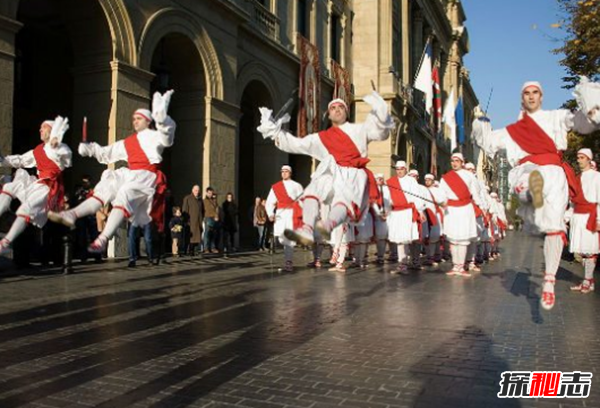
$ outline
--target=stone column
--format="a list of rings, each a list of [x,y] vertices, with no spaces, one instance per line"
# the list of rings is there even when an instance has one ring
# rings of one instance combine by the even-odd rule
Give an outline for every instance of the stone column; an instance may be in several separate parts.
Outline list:
[[[236,149],[238,126],[241,112],[239,106],[207,95],[205,99],[206,113],[206,134],[204,142],[203,181],[203,192],[210,184],[218,193],[223,194],[228,191],[235,191],[236,169]]]
[[[0,17],[0,154],[5,155],[11,153],[12,148],[13,126],[13,105],[14,83],[15,40],[15,36],[22,26],[20,22],[1,16]],[[2,174],[9,174],[8,169],[3,169]]]

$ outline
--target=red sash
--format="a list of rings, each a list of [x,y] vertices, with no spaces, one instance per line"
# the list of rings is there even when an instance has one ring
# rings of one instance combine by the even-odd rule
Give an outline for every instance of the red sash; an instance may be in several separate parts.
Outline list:
[[[50,190],[46,207],[50,210],[55,211],[62,211],[64,204],[64,188],[62,171],[58,165],[48,157],[44,149],[44,143],[42,143],[33,150],[33,154],[35,159],[38,172],[38,182],[42,183],[48,186]]]
[[[581,214],[589,214],[588,221],[585,228],[592,232],[596,232],[597,226],[597,203],[592,203],[586,200],[583,190],[581,182],[581,174],[576,179],[577,183],[576,187],[577,187],[575,196],[571,200],[574,205],[574,213]]]
[[[166,200],[167,180],[165,175],[160,169],[160,164],[152,164],[141,147],[137,134],[134,134],[124,139],[124,143],[128,158],[129,170],[145,170],[150,171],[156,174],[155,191],[152,203],[150,215],[152,219],[155,223],[159,232],[164,232],[164,219],[166,207]]]
[[[408,209],[411,209],[413,214],[412,221],[415,222],[419,222],[420,218],[419,214],[414,204],[414,203],[408,201],[400,184],[398,177],[393,177],[387,180],[387,184],[389,188],[392,202],[392,211],[400,211]]]
[[[571,166],[562,160],[562,152],[558,151],[554,142],[538,124],[525,112],[522,119],[511,125],[506,128],[512,140],[529,155],[519,161],[519,164],[530,162],[539,165],[556,165],[562,167],[568,182],[569,188],[569,196],[572,200],[577,193],[577,182],[575,173]]]
[[[271,186],[276,196],[277,200],[277,208],[286,209],[292,208],[293,212],[293,228],[297,229],[303,226],[302,215],[302,210],[298,201],[291,198],[288,193],[286,189],[283,181],[280,181]]]
[[[464,181],[459,175],[458,172],[451,170],[442,177],[457,197],[457,200],[448,200],[447,205],[453,207],[460,207],[468,205],[473,203],[471,193],[468,187]]]
[[[368,178],[367,187],[368,187],[370,203],[377,202],[379,195],[374,175],[366,166],[370,159],[362,157],[357,147],[350,137],[342,130],[338,127],[330,127],[329,129],[319,132],[320,141],[334,158],[339,166],[363,169],[366,173]],[[356,215],[356,220],[360,220],[360,210]]]

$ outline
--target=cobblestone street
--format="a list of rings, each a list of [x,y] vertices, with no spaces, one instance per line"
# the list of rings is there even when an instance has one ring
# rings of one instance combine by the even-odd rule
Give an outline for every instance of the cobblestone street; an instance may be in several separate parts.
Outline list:
[[[467,280],[442,274],[449,266],[404,277],[385,273],[392,265],[349,271],[344,275],[305,268],[310,252],[297,252],[295,274],[276,273],[282,254],[240,254],[230,258],[182,259],[167,265],[127,269],[125,262],[76,266],[76,274],[67,276],[38,272],[6,275],[0,283],[0,407],[155,407],[497,407],[600,407],[600,388],[597,383],[600,366],[600,299],[597,293],[585,295],[571,293],[569,287],[583,274],[580,264],[562,263],[556,288],[557,305],[550,313],[539,309],[542,260],[541,240],[514,232],[502,245],[502,258],[486,266],[482,272]],[[498,400],[500,373],[507,370],[593,371],[591,394],[587,399]]]

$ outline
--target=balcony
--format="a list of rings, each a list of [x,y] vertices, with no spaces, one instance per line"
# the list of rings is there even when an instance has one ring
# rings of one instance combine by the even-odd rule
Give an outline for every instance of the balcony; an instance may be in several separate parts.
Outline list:
[[[273,40],[279,42],[280,22],[279,18],[271,12],[256,0],[246,0],[247,9],[251,17],[251,24],[259,31]]]

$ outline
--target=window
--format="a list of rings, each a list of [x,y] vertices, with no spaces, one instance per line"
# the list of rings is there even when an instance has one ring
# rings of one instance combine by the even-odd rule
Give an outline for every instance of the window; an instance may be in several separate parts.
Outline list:
[[[308,28],[309,29],[308,23],[307,12],[307,0],[297,0],[297,22],[296,20],[297,26],[297,32],[301,34],[304,38],[309,38]]]
[[[330,44],[331,58],[339,63],[341,60],[341,43],[342,31],[341,20],[340,16],[336,14],[331,14],[330,39]]]

